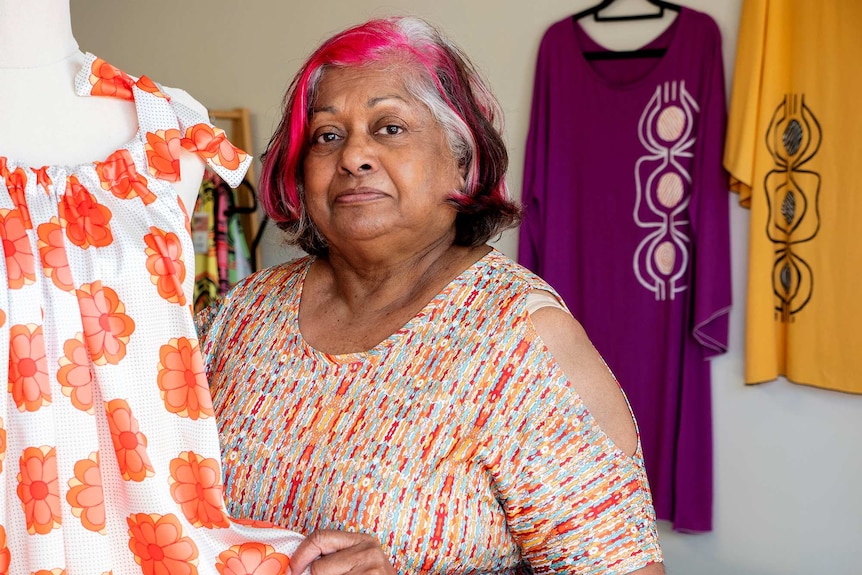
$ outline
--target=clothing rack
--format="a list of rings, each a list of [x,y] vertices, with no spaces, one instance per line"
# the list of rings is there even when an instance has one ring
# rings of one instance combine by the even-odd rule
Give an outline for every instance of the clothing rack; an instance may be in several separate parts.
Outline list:
[[[256,210],[257,200],[255,196],[257,182],[254,171],[256,166],[252,163],[249,167],[243,182],[236,190],[236,207],[240,209],[240,219],[247,244],[252,252],[252,261],[256,263],[258,268],[261,257],[259,242],[255,244],[261,225],[260,219]],[[219,127],[225,130],[229,140],[235,145],[249,154],[254,155],[251,127],[250,112],[248,108],[237,107],[232,109],[213,110],[209,112],[210,120]]]

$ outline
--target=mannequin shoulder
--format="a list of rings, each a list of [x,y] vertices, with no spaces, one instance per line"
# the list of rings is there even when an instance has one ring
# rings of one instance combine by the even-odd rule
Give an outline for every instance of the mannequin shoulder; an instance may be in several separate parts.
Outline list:
[[[178,88],[163,86],[164,89],[174,101],[182,104],[194,111],[206,117],[208,116],[208,109],[203,104],[193,97],[185,90]]]
[[[174,186],[182,200],[188,212],[192,211],[195,205],[200,186],[204,173],[205,165],[201,157],[184,149],[180,157],[180,162],[182,177]],[[184,90],[166,86],[162,87],[174,102],[182,104],[194,112],[200,114],[202,118],[208,118],[209,113],[206,107]]]

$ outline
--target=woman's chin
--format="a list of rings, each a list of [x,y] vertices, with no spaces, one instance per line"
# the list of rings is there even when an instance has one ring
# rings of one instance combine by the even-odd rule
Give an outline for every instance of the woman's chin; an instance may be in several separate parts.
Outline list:
[[[391,242],[394,230],[393,226],[372,222],[363,223],[357,222],[352,222],[351,225],[339,227],[328,241],[332,246],[340,244],[349,249],[377,241],[382,243]]]

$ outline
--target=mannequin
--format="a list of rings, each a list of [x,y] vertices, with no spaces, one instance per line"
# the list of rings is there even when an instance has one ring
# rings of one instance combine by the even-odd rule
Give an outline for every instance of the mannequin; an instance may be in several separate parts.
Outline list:
[[[104,97],[82,98],[74,93],[74,77],[83,64],[85,56],[79,48],[72,31],[69,0],[0,0],[0,111],[0,155],[33,167],[48,165],[75,165],[102,159],[133,138],[138,128],[134,104],[125,100]],[[188,212],[192,212],[204,171],[204,164],[197,155],[184,150],[180,158],[182,179],[174,184]],[[165,87],[173,99],[206,116],[206,108],[184,91]]]
[[[251,161],[211,129],[205,108],[184,92],[133,79],[80,50],[72,34],[69,0],[0,0],[0,263],[0,378],[6,386],[0,400],[0,479],[6,496],[0,499],[0,573],[14,575],[38,572],[139,574],[156,572],[216,574],[233,561],[269,561],[274,573],[283,573],[302,536],[287,530],[255,528],[230,521],[223,509],[218,439],[205,376],[196,368],[197,340],[188,304],[194,273],[187,225],[207,163],[240,179]],[[127,82],[121,95],[117,83],[96,90],[107,77]],[[216,143],[217,150],[196,148],[190,142]],[[186,141],[186,127],[199,139]]]
[[[233,520],[225,514],[217,430],[190,307],[194,269],[188,225],[206,163],[229,182],[239,183],[252,159],[234,147],[209,122],[206,109],[184,91],[158,86],[148,78],[135,79],[80,49],[72,33],[69,0],[0,0],[0,382],[0,480],[6,497],[0,497],[0,575],[47,573],[137,575],[143,573],[223,574],[244,572],[301,575],[313,559],[326,554],[327,573],[377,572],[365,560],[382,561],[370,537],[355,533],[318,531],[307,538],[288,530]]]

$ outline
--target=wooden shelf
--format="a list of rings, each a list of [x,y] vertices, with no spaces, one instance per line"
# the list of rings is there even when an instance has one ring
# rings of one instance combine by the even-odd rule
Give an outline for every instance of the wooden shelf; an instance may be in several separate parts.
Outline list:
[[[213,110],[209,111],[210,120],[218,127],[225,130],[229,140],[236,146],[254,156],[252,135],[251,130],[250,113],[248,108],[232,108],[234,109]],[[251,249],[252,243],[258,232],[260,221],[258,213],[241,214],[240,219],[249,249]],[[236,191],[236,206],[241,207],[250,207],[255,205],[254,192],[245,185],[241,185]],[[254,163],[252,163],[246,174],[246,178],[256,189],[257,181],[255,176]],[[259,245],[254,256],[254,260],[260,268],[261,257]]]

